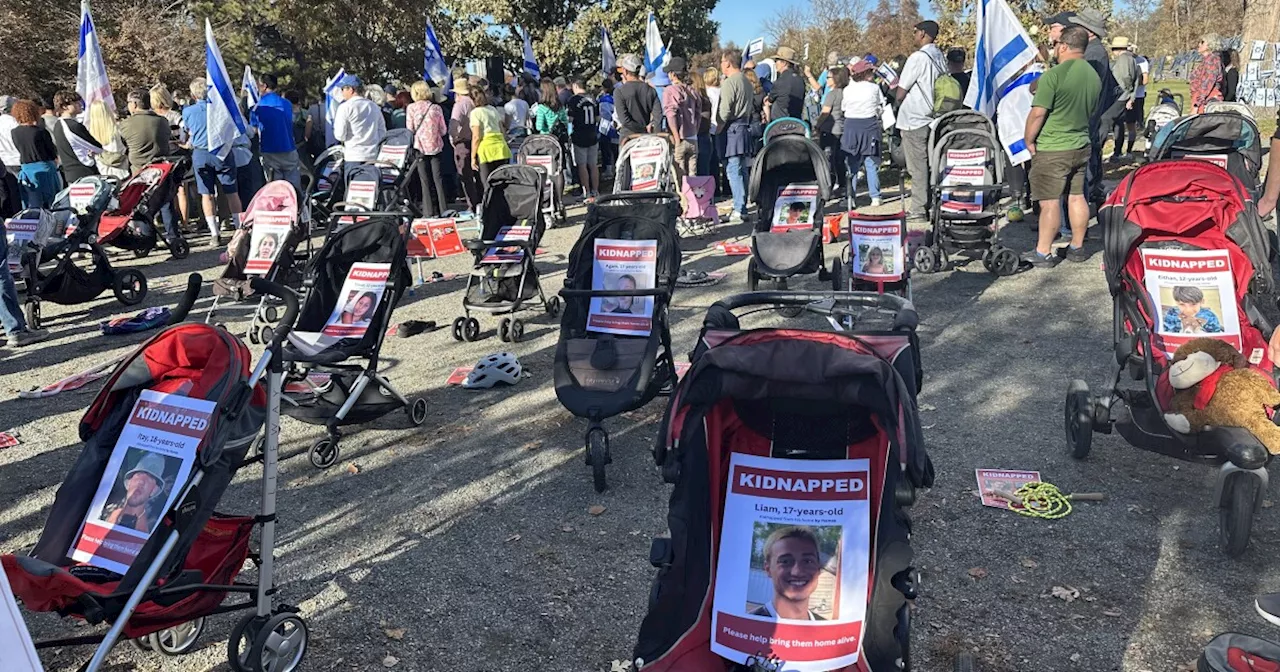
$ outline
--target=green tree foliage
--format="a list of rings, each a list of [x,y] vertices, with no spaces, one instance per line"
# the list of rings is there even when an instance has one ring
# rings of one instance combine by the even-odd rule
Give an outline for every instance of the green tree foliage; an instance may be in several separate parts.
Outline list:
[[[863,32],[864,19],[866,14],[864,0],[810,0],[807,6],[792,5],[780,11],[766,23],[765,30],[772,44],[790,46],[799,54],[803,54],[805,45],[809,46],[807,64],[816,72],[825,66],[825,56],[833,50],[843,57],[866,52],[864,44],[871,35]],[[772,52],[767,48],[766,55]]]

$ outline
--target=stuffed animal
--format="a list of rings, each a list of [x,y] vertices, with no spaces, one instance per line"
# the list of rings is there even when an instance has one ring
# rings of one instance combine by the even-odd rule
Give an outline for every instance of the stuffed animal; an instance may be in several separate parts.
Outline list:
[[[1280,454],[1280,428],[1268,416],[1266,410],[1280,405],[1280,394],[1264,374],[1250,367],[1245,357],[1225,341],[1211,338],[1195,338],[1182,345],[1175,353],[1168,370],[1169,383],[1174,389],[1170,411],[1164,416],[1170,427],[1182,433],[1195,432],[1206,426],[1239,427],[1247,429],[1273,454]]]

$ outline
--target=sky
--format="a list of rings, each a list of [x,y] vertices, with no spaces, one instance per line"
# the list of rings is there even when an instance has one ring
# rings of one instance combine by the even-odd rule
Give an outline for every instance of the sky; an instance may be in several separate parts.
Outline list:
[[[720,0],[710,16],[720,24],[719,34],[722,43],[732,41],[741,47],[754,38],[764,36],[764,24],[780,10],[793,6],[804,9],[808,6],[808,0],[777,0],[773,2],[763,2],[759,0]],[[921,15],[927,18],[935,16],[930,2],[920,2]]]

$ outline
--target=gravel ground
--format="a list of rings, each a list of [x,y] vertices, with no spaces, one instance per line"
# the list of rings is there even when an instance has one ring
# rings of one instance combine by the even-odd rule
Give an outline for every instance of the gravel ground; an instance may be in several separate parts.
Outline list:
[[[416,430],[398,413],[349,432],[339,466],[322,473],[306,462],[305,450],[321,433],[316,427],[284,419],[277,578],[281,601],[300,606],[313,635],[305,670],[596,671],[628,657],[644,610],[652,571],[646,561],[650,537],[664,532],[668,491],[648,456],[662,402],[607,422],[614,444],[610,491],[594,494],[581,450],[584,424],[559,407],[549,379],[557,328],[547,316],[529,311],[526,341],[507,347],[495,337],[496,320],[481,318],[485,337],[473,344],[455,343],[446,330],[386,342],[384,371],[405,394],[426,396],[432,407],[426,425]],[[983,670],[1173,671],[1189,663],[1212,634],[1226,630],[1268,634],[1249,604],[1255,592],[1280,588],[1270,574],[1280,542],[1280,516],[1271,508],[1261,510],[1252,546],[1239,561],[1226,560],[1217,548],[1217,515],[1209,501],[1213,470],[1143,453],[1114,436],[1095,436],[1093,457],[1080,464],[1067,456],[1062,431],[1062,402],[1068,379],[1080,377],[1097,389],[1110,383],[1110,305],[1096,252],[1089,261],[997,280],[974,262],[947,273],[914,278],[926,375],[920,404],[938,484],[916,504],[914,545],[925,579],[917,606],[914,651],[918,671],[948,670],[957,650],[976,651]],[[97,386],[38,401],[16,399],[15,391],[49,382],[125,352],[145,336],[99,336],[97,321],[126,311],[108,298],[80,307],[47,310],[55,338],[42,348],[0,351],[0,427],[21,431],[23,444],[0,452],[0,552],[17,552],[34,543],[55,490],[78,452],[76,425]],[[981,507],[974,492],[974,468],[1038,469],[1066,491],[1105,491],[1106,503],[1083,503],[1066,519],[1048,522]],[[704,239],[685,240],[686,268],[729,272],[718,286],[678,290],[672,312],[674,346],[681,356],[691,348],[704,310],[717,298],[745,290],[746,257],[720,257],[712,247],[717,240],[747,233],[744,227],[726,227]],[[212,618],[196,652],[175,661],[121,647],[112,655],[110,670],[227,670],[224,643],[235,617]],[[511,348],[532,375],[516,387],[477,392],[444,387],[446,375],[492,351]],[[190,260],[173,262],[162,253],[139,262],[153,279],[149,306],[174,304],[187,272],[217,276],[217,256],[199,240]],[[396,319],[431,319],[446,327],[460,311],[461,280],[419,286],[396,311]],[[559,288],[581,210],[575,208],[573,226],[548,232],[539,264],[547,291]],[[257,505],[259,468],[245,468],[222,501],[226,511],[250,511]],[[83,649],[45,653],[49,670],[76,669]],[[1024,250],[1032,241],[1025,224],[1008,227],[1011,247]],[[53,633],[56,619],[42,614],[28,619],[36,635]],[[462,257],[427,264],[444,272],[466,270]],[[1056,586],[1080,591],[1071,602],[1050,596]],[[815,277],[792,286],[820,288]],[[748,325],[780,320],[771,314]]]

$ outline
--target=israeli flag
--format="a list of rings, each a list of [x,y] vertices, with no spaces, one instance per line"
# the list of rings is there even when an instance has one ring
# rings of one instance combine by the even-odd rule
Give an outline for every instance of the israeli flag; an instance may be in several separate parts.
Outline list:
[[[338,84],[345,76],[345,69],[340,68],[338,72],[327,82],[323,90],[324,94],[325,129],[326,133],[326,147],[336,144],[333,128],[337,110],[342,101],[339,95],[340,91]]]
[[[1030,85],[1042,75],[1041,66],[1036,64],[1009,83],[1000,91],[997,116],[998,134],[1012,165],[1018,165],[1030,160],[1031,156],[1025,141],[1025,122],[1031,111],[1033,96]]]
[[[446,91],[452,91],[452,76],[429,18],[426,22],[425,33],[424,62],[423,68],[424,78],[428,79]]]
[[[765,44],[763,37],[757,37],[746,45],[742,53],[742,60],[740,67],[745,68],[747,62],[753,59],[757,56],[763,53]]]
[[[977,45],[975,53],[975,71],[964,101],[966,106],[990,116],[995,113],[999,101],[998,94],[1003,87],[1037,57],[1037,51],[1022,24],[1005,0],[983,0],[978,4],[977,28]]]
[[[247,106],[250,108],[256,107],[260,100],[259,87],[249,65],[246,65],[243,72],[241,88],[248,102]]]
[[[644,64],[646,72],[655,74],[655,81],[666,80],[664,69],[670,59],[670,55],[660,36],[656,16],[650,10],[645,34],[644,53]]]
[[[540,81],[540,70],[531,44],[531,40],[528,30],[521,29],[523,44],[523,70],[527,74],[535,81]]]
[[[81,14],[76,85],[76,91],[84,102],[86,108],[94,102],[100,100],[114,113],[116,109],[103,58],[96,30],[90,11],[89,0],[83,0],[81,4]]]
[[[207,118],[208,150],[224,160],[230,153],[235,139],[246,132],[245,121],[240,112],[230,80],[212,29],[211,23],[206,18],[206,40]]]
[[[606,78],[611,76],[614,72],[616,68],[616,59],[607,28],[601,25],[602,41],[601,51],[602,63],[602,72]]]

